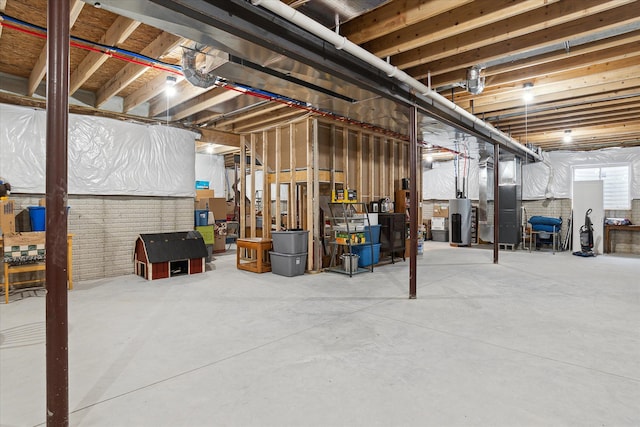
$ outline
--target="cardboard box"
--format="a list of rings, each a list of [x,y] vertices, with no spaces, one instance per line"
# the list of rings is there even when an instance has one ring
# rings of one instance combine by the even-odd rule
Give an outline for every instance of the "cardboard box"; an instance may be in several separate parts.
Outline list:
[[[211,206],[213,202],[214,198],[202,198],[204,199],[196,200],[194,202],[194,210],[211,210]]]
[[[448,205],[434,205],[434,208],[433,217],[441,217],[448,218],[449,216],[449,210]]]
[[[212,189],[197,189],[196,192],[196,196],[195,200],[198,201],[203,199],[214,198],[214,190]]]
[[[15,202],[12,200],[0,200],[0,235],[5,234],[10,234],[15,233],[15,215],[14,211],[15,207]]]
[[[226,211],[227,207],[225,198],[210,198],[209,210],[214,213],[213,214],[216,221],[221,220],[226,220],[227,214],[226,216]]]

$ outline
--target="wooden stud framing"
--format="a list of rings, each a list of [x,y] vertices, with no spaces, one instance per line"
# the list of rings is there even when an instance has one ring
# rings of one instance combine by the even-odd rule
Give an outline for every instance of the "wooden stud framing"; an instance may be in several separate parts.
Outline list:
[[[271,234],[271,199],[270,188],[271,186],[267,179],[268,169],[268,133],[265,129],[262,134],[262,168],[263,172],[262,191],[262,237],[266,238],[270,238]]]
[[[374,136],[371,134],[369,134],[369,149],[368,158],[369,180],[369,193],[372,200],[376,200],[380,199],[379,194],[376,193],[375,188],[376,181],[375,177],[374,158],[374,146],[375,148]]]
[[[246,237],[246,216],[246,175],[247,167],[246,163],[247,149],[247,136],[242,134],[241,139],[240,162],[239,168],[241,172],[240,175],[240,187],[242,190],[238,202],[240,209],[240,216],[239,220],[240,226],[240,235],[242,238]]]
[[[249,169],[250,173],[250,187],[253,194],[249,195],[250,197],[250,213],[249,211],[250,219],[250,231],[251,237],[256,237],[256,210],[255,208],[256,204],[255,197],[256,193],[255,178],[256,167],[255,166],[256,143],[257,135],[253,132],[250,137],[250,165]]]
[[[281,219],[282,215],[281,206],[281,197],[280,193],[281,179],[281,142],[282,134],[281,127],[276,127],[275,154],[275,214],[276,230],[280,231],[282,227],[281,226]]]
[[[296,228],[296,214],[295,210],[296,204],[296,188],[297,182],[295,173],[290,174],[287,216],[287,229]],[[293,123],[289,124],[290,166],[292,172],[296,172],[295,134],[295,127]]]
[[[405,177],[410,169],[407,162],[408,142],[369,132],[349,126],[339,127],[330,122],[323,122],[314,117],[305,120],[242,136],[240,144],[243,150],[241,169],[245,171],[241,178],[241,188],[255,188],[256,158],[261,156],[264,172],[263,191],[263,237],[269,236],[272,216],[276,217],[276,230],[282,230],[282,204],[280,189],[281,184],[288,184],[287,217],[283,227],[289,229],[301,227],[310,231],[308,246],[307,271],[319,271],[322,267],[322,254],[321,239],[324,226],[319,222],[320,202],[320,182],[329,182],[333,190],[338,183],[343,183],[345,188],[356,189],[360,201],[367,203],[383,197],[394,198],[396,182]],[[256,208],[255,195],[248,195],[252,212],[247,212],[245,204],[241,204],[241,215],[246,223],[242,232],[256,236]],[[321,126],[329,126],[329,169],[319,170],[320,132]],[[275,184],[275,207],[271,208],[271,184]],[[289,143],[288,160],[283,156]],[[282,132],[287,130],[288,125],[288,139]],[[252,160],[251,165],[246,164],[247,158]],[[416,183],[419,187],[421,180],[420,175]],[[247,186],[247,174],[250,180]],[[259,147],[260,140],[264,146]],[[342,149],[338,148],[341,141]],[[255,150],[260,150],[260,156]]]
[[[305,120],[306,158],[307,156],[306,171],[307,176],[306,183],[306,228],[310,230],[308,241],[308,245],[307,254],[314,254],[314,245],[316,233],[317,223],[314,206],[316,201],[315,192],[317,181],[313,176],[317,176],[317,168],[314,167],[315,161],[313,154],[314,145],[313,140],[313,131],[310,120]],[[311,256],[307,256],[307,270],[313,270],[313,261]]]
[[[363,165],[362,140],[363,136],[361,131],[358,130],[356,137],[356,157],[357,161],[356,166],[356,189],[358,198],[361,202],[368,203],[365,199],[363,191],[364,191],[362,183],[363,181]]]
[[[345,177],[344,189],[349,189],[352,185],[349,172],[349,154],[348,156],[349,151],[348,129],[347,127],[343,127],[342,137],[343,141],[343,156],[342,154],[343,169]]]
[[[322,259],[323,249],[321,245],[321,237],[324,233],[324,224],[319,223],[319,218],[315,218],[316,214],[320,212],[319,175],[319,152],[318,123],[316,119],[309,120],[309,125],[311,128],[312,158],[313,172],[313,190],[312,217],[314,218],[312,230],[313,243],[309,248],[315,251],[309,252],[314,255],[310,261],[311,270],[320,271],[322,267]]]

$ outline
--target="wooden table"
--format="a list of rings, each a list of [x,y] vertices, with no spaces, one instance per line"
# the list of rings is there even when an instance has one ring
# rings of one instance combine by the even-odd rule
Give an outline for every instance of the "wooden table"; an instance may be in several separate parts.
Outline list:
[[[45,262],[39,262],[30,264],[16,265],[11,265],[3,261],[4,281],[3,285],[4,287],[5,301],[6,305],[9,301],[9,286],[13,285],[44,282],[46,278],[40,278],[18,281],[10,281],[10,276],[14,274],[43,271],[47,270]],[[72,263],[72,243],[73,235],[69,233],[67,240],[67,249],[68,253],[67,262],[68,289],[73,290]],[[11,236],[0,236],[0,246],[4,257],[4,252],[5,238],[10,245],[11,241]],[[38,239],[45,243],[45,232],[32,232],[28,233],[21,233],[26,234],[33,235],[33,233],[38,233]]]
[[[640,225],[604,225],[604,253],[611,253],[611,235],[612,237],[611,231],[640,231]]]
[[[237,254],[237,269],[245,270],[258,273],[268,272],[271,271],[271,266],[268,253],[272,248],[272,239],[255,237],[257,238],[241,238],[236,240]]]

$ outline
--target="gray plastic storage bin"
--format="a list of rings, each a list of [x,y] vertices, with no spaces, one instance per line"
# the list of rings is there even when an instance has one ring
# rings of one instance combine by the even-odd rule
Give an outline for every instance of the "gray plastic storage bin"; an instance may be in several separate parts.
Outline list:
[[[291,230],[289,231],[272,231],[271,235],[273,246],[273,252],[283,254],[297,254],[306,253],[308,250],[308,238],[309,230]]]
[[[433,230],[431,231],[432,235],[432,240],[434,241],[447,242],[449,241],[449,231],[447,230]]]
[[[307,253],[289,254],[278,253],[270,250],[270,260],[272,273],[290,277],[304,274],[307,260]]]

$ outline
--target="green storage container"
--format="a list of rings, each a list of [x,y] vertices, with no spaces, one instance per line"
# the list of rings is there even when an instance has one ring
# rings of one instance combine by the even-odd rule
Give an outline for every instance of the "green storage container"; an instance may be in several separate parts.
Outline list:
[[[213,225],[208,225],[206,226],[199,226],[195,227],[196,231],[197,231],[202,235],[205,245],[213,245],[215,241],[215,226]]]

